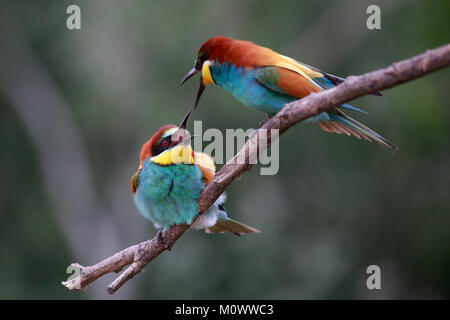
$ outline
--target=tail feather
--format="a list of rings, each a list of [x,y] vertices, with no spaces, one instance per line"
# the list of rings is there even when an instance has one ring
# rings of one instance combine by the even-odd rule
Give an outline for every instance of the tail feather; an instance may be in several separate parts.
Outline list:
[[[366,126],[346,115],[341,111],[336,114],[329,114],[330,121],[326,122],[319,122],[319,124],[324,131],[328,132],[332,132],[340,134],[343,133],[349,136],[354,136],[360,139],[362,138],[368,141],[374,141],[382,145],[392,149],[396,151],[398,148],[386,139],[377,133]]]
[[[369,113],[361,109],[356,107],[349,104],[344,104],[340,106],[340,107],[355,111],[357,111],[365,114],[369,114]]]
[[[236,235],[256,233],[260,233],[261,231],[259,230],[229,218],[225,218],[227,219],[223,219],[217,220],[216,224],[213,226],[205,228],[205,232],[208,233],[217,233],[232,232],[236,234]]]
[[[329,80],[330,82],[334,84],[334,86],[338,85],[346,80],[343,78],[330,74],[324,72],[320,72],[323,73],[325,78]],[[377,96],[383,96],[381,92],[379,91],[375,91],[369,94]]]

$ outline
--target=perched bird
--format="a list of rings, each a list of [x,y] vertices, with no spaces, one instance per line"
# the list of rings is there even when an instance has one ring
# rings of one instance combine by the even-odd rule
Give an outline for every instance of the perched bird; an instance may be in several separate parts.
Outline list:
[[[162,127],[141,147],[140,162],[137,172],[132,176],[130,183],[134,201],[140,213],[154,224],[156,228],[165,231],[175,224],[191,224],[192,229],[203,229],[208,233],[220,233],[228,231],[239,235],[247,233],[259,233],[260,231],[229,218],[224,207],[226,198],[223,193],[215,203],[192,224],[199,211],[198,201],[202,190],[212,179],[215,173],[215,163],[207,154],[194,152],[191,146],[190,141],[185,130],[190,111],[185,117],[179,127],[172,125],[166,125]]]
[[[346,79],[329,74],[280,54],[268,48],[260,46],[248,41],[236,40],[222,36],[217,36],[206,41],[201,47],[196,58],[195,65],[182,80],[181,84],[197,73],[201,72],[200,84],[195,103],[196,108],[205,87],[211,84],[216,84],[233,95],[239,101],[245,105],[263,111],[270,117],[280,111],[285,104],[304,97],[313,92],[319,92],[334,87]],[[340,107],[308,119],[306,122],[317,122],[324,131],[350,135],[370,141],[374,140],[380,144],[390,148],[397,149],[390,142],[369,128],[346,115],[342,109],[347,109],[367,113],[349,104],[344,104]],[[378,91],[373,95],[382,95]]]

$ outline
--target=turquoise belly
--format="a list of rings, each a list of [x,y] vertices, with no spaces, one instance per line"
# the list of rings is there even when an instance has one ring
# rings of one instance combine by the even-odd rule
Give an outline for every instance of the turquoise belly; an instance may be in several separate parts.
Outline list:
[[[198,213],[198,201],[201,192],[205,185],[202,178],[202,173],[196,165],[181,164],[166,166],[161,166],[154,163],[147,159],[144,163],[140,176],[139,186],[134,196],[135,203],[138,209],[143,216],[148,219],[158,228],[162,228],[166,230],[175,224],[187,223],[191,224],[193,219]]]

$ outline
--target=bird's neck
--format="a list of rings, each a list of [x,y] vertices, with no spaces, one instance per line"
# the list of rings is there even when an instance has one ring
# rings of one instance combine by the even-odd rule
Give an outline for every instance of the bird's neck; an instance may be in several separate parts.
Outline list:
[[[243,81],[249,70],[242,67],[237,67],[233,64],[215,62],[210,68],[212,77],[215,83],[224,89],[230,91],[241,85]]]

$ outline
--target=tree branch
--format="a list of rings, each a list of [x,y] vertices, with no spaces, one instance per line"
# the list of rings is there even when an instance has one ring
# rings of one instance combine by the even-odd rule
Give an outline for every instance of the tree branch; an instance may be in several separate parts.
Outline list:
[[[264,124],[260,129],[278,129],[281,134],[297,123],[308,118],[336,107],[351,100],[372,92],[388,89],[446,67],[450,66],[450,43],[414,57],[393,64],[387,68],[374,71],[358,76],[350,76],[343,83],[336,87],[319,93],[313,93],[306,97],[288,104],[277,114]],[[106,273],[119,272],[125,267],[129,267],[108,286],[108,292],[113,295],[123,284],[135,276],[151,261],[165,250],[169,250],[189,227],[188,225],[175,225],[165,232],[161,233],[161,237],[156,237],[123,250],[93,266],[84,267],[77,264],[71,265],[81,271],[79,275],[68,281],[61,283],[69,289],[84,289],[89,284]],[[234,180],[252,167],[248,160],[258,152],[261,153],[271,143],[269,134],[266,146],[258,146],[258,129],[249,138],[242,149],[215,175],[213,179],[203,191],[199,200],[199,212],[205,212]],[[245,163],[241,164],[237,159],[245,159]]]

